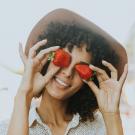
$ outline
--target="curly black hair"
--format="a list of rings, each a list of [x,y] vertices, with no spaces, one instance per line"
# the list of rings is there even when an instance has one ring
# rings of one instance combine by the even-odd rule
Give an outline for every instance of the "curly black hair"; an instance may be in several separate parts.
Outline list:
[[[115,67],[116,67],[119,61],[119,60],[118,56],[108,44],[110,44],[100,35],[92,31],[81,27],[76,24],[72,23],[73,24],[65,23],[64,24],[57,22],[51,22],[48,26],[46,30],[40,35],[39,36],[37,41],[43,40],[43,39],[47,38],[48,41],[46,45],[41,47],[37,52],[37,53],[41,50],[52,46],[56,46],[58,45],[62,48],[63,48],[67,47],[70,52],[71,52],[73,47],[75,46],[80,47],[80,45],[84,43],[85,44],[87,45],[86,50],[88,53],[89,51],[91,55],[92,53],[92,57],[91,64],[92,64],[105,70],[110,77],[110,73],[109,69],[102,65],[102,60],[105,60],[111,63]],[[83,84],[83,85],[79,91],[69,98],[69,100],[67,108],[67,113],[73,114],[78,113],[81,117],[81,121],[85,121],[89,119],[91,121],[95,120],[94,119],[94,113],[98,108],[98,104],[95,95],[87,84]],[[49,60],[48,63],[44,65],[44,66],[41,72],[44,75],[46,72],[49,64]],[[95,75],[93,82],[94,81],[97,86],[99,87],[99,83]]]

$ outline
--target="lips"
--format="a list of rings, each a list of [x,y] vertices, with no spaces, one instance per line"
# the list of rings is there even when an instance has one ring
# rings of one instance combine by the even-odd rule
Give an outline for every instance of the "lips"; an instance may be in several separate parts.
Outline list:
[[[71,86],[68,82],[64,81],[65,80],[59,77],[55,76],[54,79],[56,83],[57,83],[60,88],[66,88]]]

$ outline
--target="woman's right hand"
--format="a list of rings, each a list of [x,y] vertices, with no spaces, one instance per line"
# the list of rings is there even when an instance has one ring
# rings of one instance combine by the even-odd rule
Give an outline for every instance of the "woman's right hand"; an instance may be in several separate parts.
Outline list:
[[[37,96],[45,86],[48,82],[59,69],[60,68],[54,65],[54,69],[53,67],[52,70],[48,71],[44,76],[41,74],[41,71],[43,67],[46,63],[48,59],[48,54],[52,51],[56,51],[59,47],[60,46],[56,46],[52,47],[42,50],[37,54],[36,55],[36,50],[47,43],[47,39],[40,41],[36,43],[33,47],[31,47],[29,51],[28,56],[23,52],[22,44],[20,42],[19,47],[19,53],[21,58],[24,65],[24,72],[23,77],[21,83],[19,87],[19,91],[17,92],[25,93],[25,95],[26,95],[32,99],[32,98]]]

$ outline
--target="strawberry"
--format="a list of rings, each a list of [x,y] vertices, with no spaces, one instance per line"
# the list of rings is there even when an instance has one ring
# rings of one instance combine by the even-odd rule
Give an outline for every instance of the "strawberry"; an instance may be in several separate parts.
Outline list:
[[[93,75],[95,75],[95,71],[94,71],[86,64],[77,64],[75,67],[76,70],[81,78],[85,80],[89,80],[87,79],[93,80]]]
[[[70,54],[62,49],[58,49],[56,52],[52,52],[49,56],[48,60],[52,60],[53,64],[57,65],[55,66],[64,67],[68,67],[71,61],[71,57]]]

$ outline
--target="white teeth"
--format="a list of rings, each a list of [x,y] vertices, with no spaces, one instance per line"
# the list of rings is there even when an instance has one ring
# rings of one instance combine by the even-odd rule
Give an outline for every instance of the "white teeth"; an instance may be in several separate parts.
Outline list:
[[[64,83],[64,82],[56,77],[56,81],[62,85],[67,87],[68,85]]]

